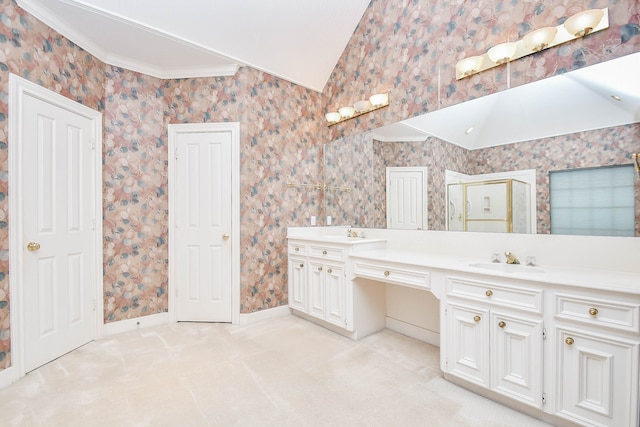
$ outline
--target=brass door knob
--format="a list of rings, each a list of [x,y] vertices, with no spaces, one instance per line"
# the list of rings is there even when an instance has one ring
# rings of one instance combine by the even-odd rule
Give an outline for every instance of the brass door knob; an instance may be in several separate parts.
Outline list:
[[[475,315],[477,316],[474,316],[473,320],[476,322],[478,322],[482,319],[481,318],[479,315]]]
[[[498,324],[498,325],[500,328],[504,328],[506,325],[507,324],[503,321],[500,321]]]
[[[487,297],[491,297],[493,294],[494,293],[490,290],[487,290],[485,293]]]
[[[40,244],[36,242],[29,242],[27,245],[27,250],[32,252],[37,251],[41,248]]]
[[[225,233],[222,235],[222,239],[225,241],[229,239],[230,237],[231,236],[227,233]]]
[[[323,255],[327,255],[327,251],[325,250],[323,250],[322,253]]]
[[[565,339],[565,343],[568,345],[572,345],[574,343],[574,339],[570,337],[568,337]]]
[[[591,316],[596,316],[598,314],[598,310],[595,308],[590,308],[589,311],[588,311]]]

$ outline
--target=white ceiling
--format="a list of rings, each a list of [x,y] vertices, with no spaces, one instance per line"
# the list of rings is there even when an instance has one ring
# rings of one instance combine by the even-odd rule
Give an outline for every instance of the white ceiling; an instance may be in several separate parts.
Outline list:
[[[640,122],[640,52],[517,87],[405,120],[401,122],[383,127],[374,131],[374,138],[384,141],[395,141],[424,140],[431,135],[471,150],[494,146]],[[620,96],[621,101],[613,100],[612,95]],[[466,133],[472,126],[474,131]]]
[[[17,0],[18,5],[107,64],[125,68],[163,79],[178,78],[233,75],[239,66],[247,65],[311,89],[321,92],[369,4],[369,0],[92,0]]]

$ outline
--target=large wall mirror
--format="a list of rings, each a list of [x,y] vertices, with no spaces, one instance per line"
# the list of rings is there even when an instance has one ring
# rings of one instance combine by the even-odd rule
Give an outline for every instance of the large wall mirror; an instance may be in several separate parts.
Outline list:
[[[324,194],[325,214],[332,217],[332,225],[349,225],[354,227],[387,228],[386,168],[421,167],[427,171],[426,190],[426,230],[447,230],[446,170],[471,176],[535,170],[535,216],[533,229],[538,233],[563,233],[564,227],[552,227],[550,205],[574,196],[569,190],[554,199],[550,185],[550,176],[559,171],[598,169],[626,165],[632,177],[631,200],[632,224],[630,235],[640,236],[640,179],[632,155],[640,150],[640,66],[640,52],[535,82],[415,117],[368,132],[330,142],[324,146],[325,190]],[[615,224],[619,222],[619,217],[596,215],[596,220]],[[602,190],[603,194],[613,194],[616,190]]]

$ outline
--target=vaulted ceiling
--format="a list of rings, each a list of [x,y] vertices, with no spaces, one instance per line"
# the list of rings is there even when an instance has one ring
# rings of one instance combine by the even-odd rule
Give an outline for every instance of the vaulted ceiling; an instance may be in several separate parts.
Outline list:
[[[233,75],[240,66],[247,65],[320,92],[323,88],[369,4],[369,0],[191,0],[186,1],[164,0],[17,0],[18,5],[107,64],[118,66],[164,79],[177,78]]]

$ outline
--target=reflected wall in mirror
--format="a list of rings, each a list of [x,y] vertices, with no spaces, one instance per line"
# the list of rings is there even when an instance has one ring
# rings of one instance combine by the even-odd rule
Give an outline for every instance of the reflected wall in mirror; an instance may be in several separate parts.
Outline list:
[[[527,98],[512,99],[522,88],[512,89],[482,98],[484,108],[470,109],[475,100],[436,111],[370,132],[340,139],[325,146],[325,177],[329,185],[333,182],[353,186],[353,193],[325,193],[325,213],[339,218],[338,224],[360,227],[385,228],[386,222],[384,167],[422,166],[429,168],[428,196],[429,230],[446,230],[446,198],[445,169],[472,175],[527,169],[536,169],[537,233],[547,234],[551,232],[550,213],[549,175],[551,171],[592,167],[633,164],[632,153],[640,152],[640,82],[635,76],[640,72],[640,53],[579,70],[580,76],[572,76],[574,72],[533,83],[536,88],[527,88]],[[635,178],[635,235],[640,237],[640,178]],[[467,148],[464,140],[472,122],[475,128],[473,135],[475,147]],[[594,80],[590,81],[585,77],[592,67],[600,67],[601,71],[593,72]],[[562,84],[566,80],[572,89],[563,93]],[[498,112],[486,108],[487,104],[501,107]],[[595,108],[595,112],[581,111],[586,106]],[[610,97],[615,94],[621,94],[622,102]],[[506,117],[508,110],[519,115]],[[443,137],[432,136],[442,130]],[[527,110],[532,106],[539,106],[535,111]]]

